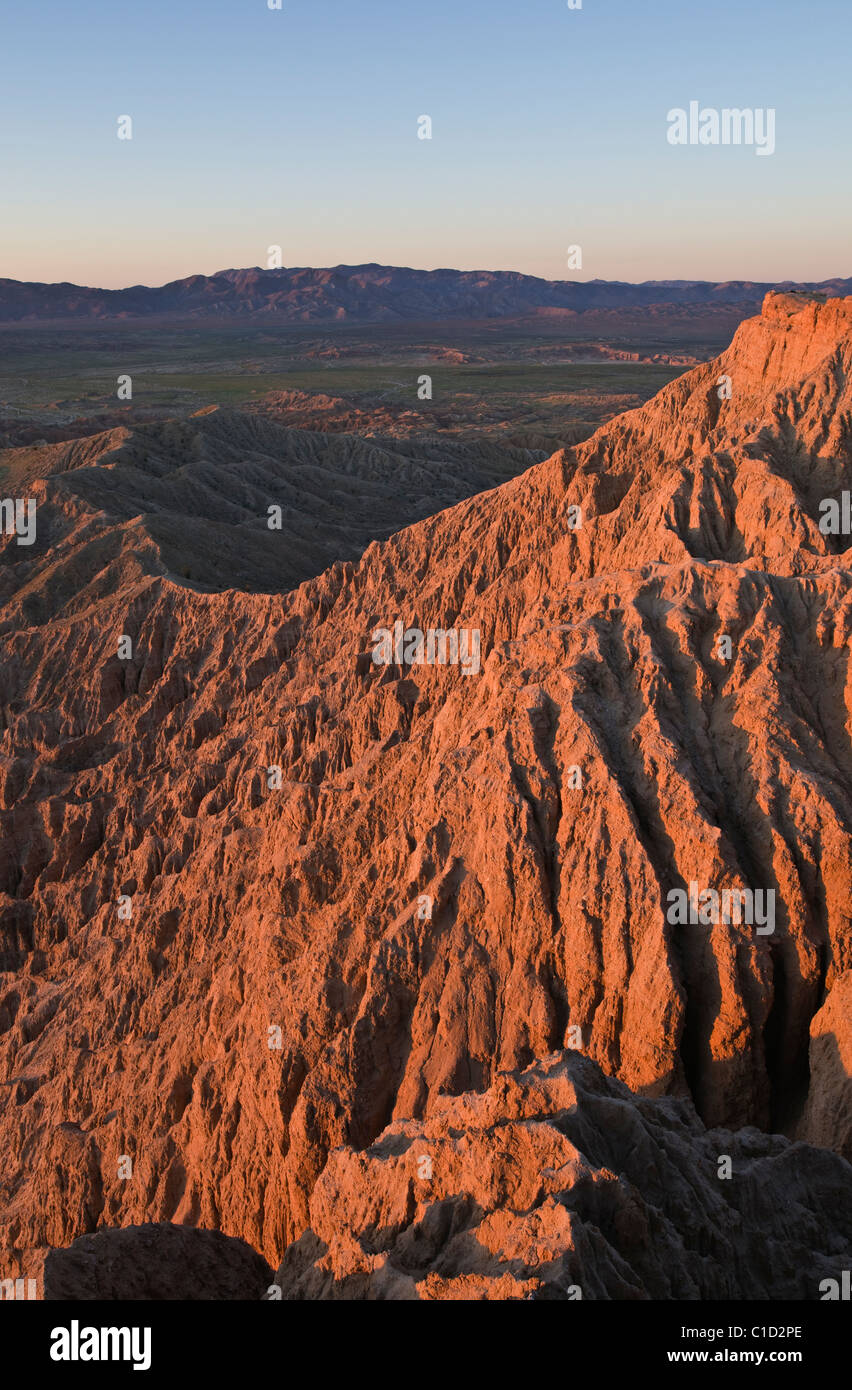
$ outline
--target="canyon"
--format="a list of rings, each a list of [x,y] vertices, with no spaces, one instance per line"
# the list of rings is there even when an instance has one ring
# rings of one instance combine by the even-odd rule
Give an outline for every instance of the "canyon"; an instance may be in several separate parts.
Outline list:
[[[227,412],[14,452],[10,487],[38,504],[36,543],[0,537],[0,1087],[0,1275],[40,1278],[62,1249],[154,1225],[245,1242],[252,1289],[269,1266],[284,1298],[574,1298],[810,1298],[849,1267],[852,1139],[852,669],[852,572],[844,540],[820,529],[821,504],[852,486],[852,298],[771,292],[716,359],[688,370],[649,401],[545,459],[516,455],[502,477],[482,478],[496,460],[447,441],[372,441],[286,430],[261,416]],[[414,628],[481,632],[482,669],[373,662],[371,635],[389,614]],[[746,923],[671,924],[667,896],[693,883],[774,893],[775,931],[760,936]],[[338,534],[306,539],[306,514],[276,533],[263,518],[297,460],[320,501],[333,474]],[[393,519],[386,501],[405,481],[412,524]]]

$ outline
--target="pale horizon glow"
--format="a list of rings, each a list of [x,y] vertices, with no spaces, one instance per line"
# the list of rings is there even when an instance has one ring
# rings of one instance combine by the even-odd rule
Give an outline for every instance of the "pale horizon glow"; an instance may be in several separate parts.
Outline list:
[[[838,160],[852,126],[852,95],[847,75],[852,8],[846,1],[719,0],[711,12],[673,0],[584,0],[580,11],[560,1],[434,0],[427,9],[378,0],[359,7],[285,0],[281,11],[270,11],[264,0],[147,0],[144,10],[85,0],[72,7],[50,0],[36,7],[16,3],[5,19],[0,69],[0,178],[4,193],[0,277],[114,289],[266,264],[267,246],[280,244],[285,267],[381,264],[419,269],[506,270],[557,280],[819,281],[852,275],[852,192]],[[749,147],[671,147],[666,114],[695,100],[709,107],[771,109],[778,115],[776,152],[762,159]],[[572,243],[583,246],[583,271],[569,270],[565,251]],[[117,139],[118,117],[133,116],[133,141]],[[433,140],[416,138],[421,113],[433,119]]]

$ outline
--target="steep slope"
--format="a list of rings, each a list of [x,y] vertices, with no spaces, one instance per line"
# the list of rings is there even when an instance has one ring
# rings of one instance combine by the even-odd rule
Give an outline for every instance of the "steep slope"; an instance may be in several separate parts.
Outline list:
[[[362,1154],[343,1147],[333,1152],[310,1197],[311,1229],[288,1249],[276,1278],[286,1299],[457,1300],[820,1299],[827,1280],[839,1284],[852,1256],[852,1167],[832,1154],[746,1129],[738,1134],[704,1130],[687,1101],[639,1100],[575,1052],[545,1058],[522,1073],[499,1073],[486,1093],[436,1101],[428,1121],[397,1120]]]
[[[819,304],[773,295],[718,360],[679,378],[650,403],[501,487],[410,528],[285,595],[199,594],[146,570],[123,537],[124,569],[79,591],[50,555],[9,561],[0,686],[2,784],[0,1075],[11,1099],[0,1121],[6,1266],[98,1226],[169,1220],[219,1228],[259,1248],[271,1262],[311,1224],[310,1193],[334,1146],[363,1149],[398,1118],[427,1123],[451,1097],[573,1044],[638,1094],[691,1096],[708,1126],[782,1128],[849,1150],[849,1130],[828,1132],[818,1098],[836,1089],[845,1018],[824,1009],[852,967],[852,706],[850,541],[819,530],[820,501],[852,486],[852,299]],[[375,665],[372,633],[395,623],[481,631],[481,672],[450,665]],[[670,893],[690,885],[777,893],[774,933],[736,924],[676,925],[666,916]],[[811,1023],[819,1010],[826,1022],[808,1062]],[[121,634],[132,637],[132,659],[116,657]],[[133,1178],[118,1178],[120,1156],[133,1156]]]
[[[293,322],[393,322],[516,316],[542,311],[565,310],[575,312],[657,306],[740,305],[744,315],[758,307],[764,295],[773,288],[819,290],[830,295],[846,295],[852,288],[852,280],[834,279],[817,284],[776,286],[745,281],[726,282],[668,281],[643,283],[550,281],[514,272],[437,270],[426,271],[369,264],[328,268],[232,269],[209,276],[195,275],[157,287],[135,286],[118,290],[103,290],[67,284],[39,284],[0,279],[0,322],[71,319],[79,320],[150,317],[201,319],[258,315]]]
[[[233,586],[252,591],[283,592],[316,575],[336,561],[359,558],[369,542],[519,474],[544,455],[523,449],[433,438],[408,441],[290,429],[260,415],[211,408],[189,419],[142,424],[52,445],[5,450],[2,456],[5,488],[19,493],[28,488],[38,504],[37,539],[24,563],[73,576],[74,602],[79,605],[90,581],[106,592],[104,565],[116,589],[120,588],[120,569],[131,561],[146,571],[217,589]],[[16,569],[0,571],[0,594],[7,595],[20,584]],[[14,541],[4,550],[7,564],[24,554]],[[38,584],[26,584],[27,602]]]

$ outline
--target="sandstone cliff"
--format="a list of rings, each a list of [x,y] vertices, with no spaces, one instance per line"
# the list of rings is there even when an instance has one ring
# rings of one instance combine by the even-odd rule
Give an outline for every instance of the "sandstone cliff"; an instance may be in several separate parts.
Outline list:
[[[688,1101],[638,1100],[577,1053],[555,1054],[520,1073],[498,1073],[488,1091],[437,1101],[428,1121],[395,1121],[366,1151],[334,1150],[310,1197],[311,1229],[288,1249],[276,1279],[286,1299],[457,1300],[820,1299],[823,1280],[839,1281],[852,1256],[852,1168],[833,1154],[746,1129],[736,1133],[703,1130]]]
[[[102,1225],[189,1222],[244,1238],[272,1263],[312,1225],[311,1194],[332,1148],[365,1149],[398,1120],[428,1127],[452,1098],[573,1044],[639,1096],[691,1097],[708,1127],[778,1129],[848,1153],[848,1010],[831,1002],[852,961],[852,585],[846,537],[819,530],[820,501],[852,487],[852,298],[817,304],[773,295],[717,361],[690,371],[645,406],[493,491],[468,499],[286,592],[199,593],[148,563],[149,536],[131,520],[99,528],[79,494],[32,483],[49,523],[33,552],[4,544],[0,744],[0,1081],[4,1270]],[[672,926],[667,894],[693,883],[774,891],[778,918],[771,936],[746,925]],[[394,624],[482,632],[482,667],[374,665],[371,633]],[[287,573],[287,557],[264,555],[262,590]],[[86,552],[62,546],[75,527]]]

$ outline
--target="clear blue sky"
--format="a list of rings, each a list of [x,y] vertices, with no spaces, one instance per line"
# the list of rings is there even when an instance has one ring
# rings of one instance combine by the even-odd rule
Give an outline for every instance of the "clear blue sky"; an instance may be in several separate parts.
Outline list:
[[[579,12],[558,0],[284,0],[281,12],[253,0],[5,0],[0,36],[0,276],[118,286],[265,263],[268,245],[281,244],[285,266],[377,262],[423,267],[506,268],[556,278],[819,278],[852,274],[852,181],[850,177],[852,0],[585,0]],[[672,147],[667,140],[667,112],[695,100],[712,107],[775,107],[777,150],[770,158],[744,147]],[[568,271],[565,251],[572,242],[583,246],[583,272]],[[133,141],[117,140],[117,117],[133,116]],[[417,117],[432,117],[433,140],[417,140]]]

